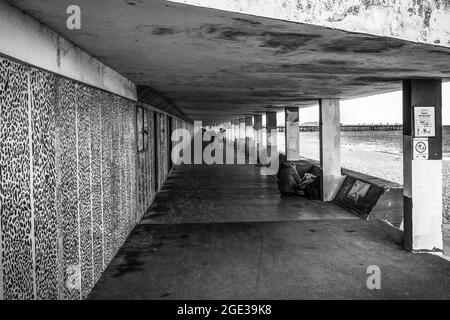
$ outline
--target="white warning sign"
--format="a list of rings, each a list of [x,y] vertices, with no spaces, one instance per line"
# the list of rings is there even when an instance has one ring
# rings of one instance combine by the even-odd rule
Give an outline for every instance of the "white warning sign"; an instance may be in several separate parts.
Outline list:
[[[420,138],[415,138],[413,142],[413,159],[416,160],[428,160],[429,156],[429,146],[428,139]]]
[[[435,107],[414,107],[414,137],[435,137],[436,132],[435,115]]]

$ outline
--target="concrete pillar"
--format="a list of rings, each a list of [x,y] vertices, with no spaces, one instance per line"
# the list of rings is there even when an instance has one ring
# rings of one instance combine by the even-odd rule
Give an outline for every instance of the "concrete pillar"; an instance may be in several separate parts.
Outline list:
[[[226,140],[228,144],[231,140],[232,142],[232,126],[231,122],[226,122],[225,126],[226,134]]]
[[[244,140],[245,142],[245,136],[246,138],[245,133],[245,118],[240,118],[239,121],[239,138]]]
[[[272,130],[276,130],[277,132],[277,112],[273,111],[269,111],[271,112],[266,112],[266,123],[267,139],[267,143],[268,152],[270,153],[271,148],[270,148],[272,144]],[[277,140],[276,135],[273,139],[275,139],[276,142]]]
[[[262,138],[262,128],[263,130],[262,121],[262,115],[254,115],[254,126],[255,146],[255,150],[257,157],[257,162],[259,162],[259,156],[258,151],[259,153],[260,148],[262,148],[261,144]]]
[[[226,158],[226,164],[234,164],[235,159],[234,156],[235,152],[234,151],[234,125],[234,121],[232,121],[226,123],[226,146],[225,150]]]
[[[254,135],[253,120],[253,116],[246,116],[245,119],[245,124],[246,148],[245,146],[246,151],[246,155],[247,155],[249,160],[249,164],[256,164],[256,159],[257,159],[255,151],[255,146],[254,142],[255,140]]]
[[[340,106],[339,99],[321,99],[319,108],[320,116],[320,161],[323,174],[321,181],[321,192],[322,200],[328,202],[333,200],[342,184],[344,179],[341,174],[340,137]]]
[[[299,140],[300,133],[299,130],[299,107],[290,107],[285,109],[285,149],[286,153],[287,161],[297,161],[300,159]]]
[[[235,119],[233,122],[233,132],[234,142],[236,146],[237,144],[237,142],[239,138],[239,119]]]
[[[403,80],[403,120],[404,130],[403,134],[404,182],[404,245],[407,250],[422,252],[442,252],[443,246],[442,223],[443,219],[442,213],[442,80]]]
[[[277,141],[277,133],[276,133],[274,137],[272,137],[272,130],[276,130],[274,131],[277,132],[277,112],[266,112],[266,139],[264,148],[267,148],[267,156],[271,157],[271,152],[272,140]],[[277,174],[274,172],[267,167],[265,166],[261,166],[260,169],[260,174],[264,176]],[[265,163],[267,159],[262,159]]]
[[[245,118],[240,118],[239,121],[239,137],[237,145],[237,164],[245,164],[245,150],[246,142],[245,144],[246,139],[245,132]]]

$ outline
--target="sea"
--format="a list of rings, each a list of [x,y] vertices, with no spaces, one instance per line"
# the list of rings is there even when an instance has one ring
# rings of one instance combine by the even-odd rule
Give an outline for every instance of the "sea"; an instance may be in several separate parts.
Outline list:
[[[384,153],[388,153],[398,155],[402,155],[403,135],[403,131],[353,131],[351,132],[341,132],[341,147],[347,149],[361,150]],[[443,156],[444,160],[450,160],[450,126],[443,126]],[[305,142],[319,146],[319,132],[300,132],[300,145]],[[278,140],[279,149],[284,151],[284,133],[280,133]]]

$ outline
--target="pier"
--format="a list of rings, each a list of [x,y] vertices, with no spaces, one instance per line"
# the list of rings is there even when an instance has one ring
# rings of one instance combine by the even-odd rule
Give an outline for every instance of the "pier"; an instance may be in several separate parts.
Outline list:
[[[340,131],[342,132],[365,131],[399,131],[403,130],[403,125],[398,124],[390,125],[392,124],[388,124],[384,125],[341,125],[340,127]],[[319,126],[304,126],[300,125],[299,128],[300,132],[317,132],[321,129],[320,128]],[[284,127],[280,127],[278,132],[284,132]]]

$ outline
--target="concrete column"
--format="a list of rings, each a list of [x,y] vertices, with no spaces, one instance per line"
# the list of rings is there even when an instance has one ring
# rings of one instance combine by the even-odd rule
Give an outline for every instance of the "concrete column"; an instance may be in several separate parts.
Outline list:
[[[226,146],[225,150],[226,158],[226,164],[234,164],[235,159],[234,158],[234,121],[232,121],[226,123]]]
[[[299,107],[290,107],[285,109],[285,149],[286,153],[287,161],[297,161],[300,159],[299,140],[300,133],[299,130]]]
[[[245,127],[246,145],[245,150],[246,148],[246,156],[247,154],[249,160],[249,164],[256,164],[256,158],[254,139],[253,116],[246,116],[245,119]]]
[[[244,140],[245,142],[245,136],[246,138],[245,133],[245,118],[240,118],[239,121],[239,138]]]
[[[234,142],[237,147],[238,138],[239,140],[239,119],[235,119],[233,122],[233,130]]]
[[[442,213],[442,80],[425,80],[404,80],[403,85],[403,120],[404,130],[403,134],[404,182],[404,245],[407,250],[422,252],[442,252],[443,246],[442,223],[443,219]]]
[[[268,152],[270,153],[272,142],[272,130],[276,130],[277,132],[277,113],[274,111],[269,111],[271,112],[266,112],[266,123],[267,139],[267,143]],[[277,141],[277,137],[274,137],[275,141]]]
[[[270,111],[272,112],[266,112],[266,139],[264,148],[267,148],[267,154],[270,158],[271,152],[272,140],[277,141],[277,135],[276,133],[274,137],[272,137],[272,130],[276,130],[274,131],[277,132],[277,114],[278,113]],[[260,169],[260,174],[264,176],[277,174],[274,172],[267,167],[265,166],[261,166]],[[265,163],[267,159],[262,159]]]
[[[245,144],[246,139],[245,132],[245,118],[240,118],[239,121],[239,137],[237,147],[237,164],[245,164],[245,150],[246,142]]]
[[[327,202],[333,200],[342,184],[344,179],[341,174],[340,137],[340,104],[338,99],[322,99],[319,106],[320,114],[320,161],[323,174],[321,181],[321,186],[322,200]]]
[[[258,153],[261,147],[262,135],[262,115],[254,115],[254,123],[255,143],[255,150],[257,158],[256,158],[258,163],[259,161],[259,155]]]

